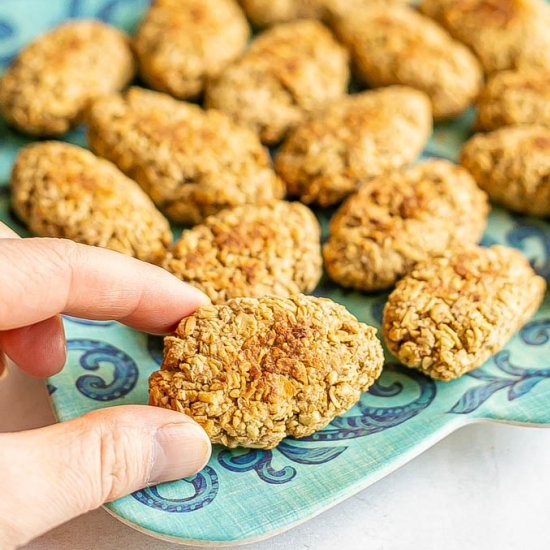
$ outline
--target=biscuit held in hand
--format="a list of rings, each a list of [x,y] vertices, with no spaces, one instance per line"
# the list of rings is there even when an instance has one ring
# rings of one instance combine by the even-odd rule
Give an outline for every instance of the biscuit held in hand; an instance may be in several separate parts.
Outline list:
[[[546,287],[544,279],[536,275],[523,255],[515,249],[499,246],[488,248],[469,246],[417,265],[410,274],[400,281],[390,296],[384,310],[383,333],[387,347],[404,365],[418,369],[432,378],[447,381],[458,377],[482,365],[489,357],[503,348],[512,335],[528,321],[542,303]]]
[[[152,87],[180,98],[195,97],[201,92],[207,79],[218,76],[224,67],[241,54],[246,47],[250,31],[246,18],[234,0],[156,0],[146,14],[138,29],[133,41],[139,64],[140,76]]]
[[[364,184],[358,192],[347,200],[337,212],[330,224],[330,236],[323,250],[326,268],[331,278],[341,285],[365,291],[381,290],[392,286],[418,262],[442,253],[450,247],[465,243],[475,243],[480,240],[486,225],[489,208],[486,194],[478,188],[474,180],[466,170],[447,161],[439,160],[430,160],[373,179]]]
[[[85,244],[108,248],[151,263],[160,263],[164,258],[172,237],[168,222],[156,208],[153,203],[136,182],[129,179],[112,164],[79,147],[60,142],[41,142],[24,147],[20,152],[13,167],[11,179],[12,203],[14,210],[35,235],[45,237],[63,237]]]
[[[38,136],[54,136],[63,134],[80,122],[84,110],[90,101],[101,95],[121,89],[131,80],[135,72],[135,65],[128,38],[116,28],[95,20],[81,20],[66,23],[38,37],[21,51],[0,80],[0,111],[9,123],[25,133]]]
[[[517,212],[546,217],[550,216],[550,128],[542,126],[510,126],[485,134],[479,134],[470,139],[463,147],[460,157],[460,163],[471,172],[480,187],[485,190],[493,201]]]
[[[344,307],[326,299],[296,295],[291,298],[266,297],[233,299],[225,305],[200,307],[197,312],[181,322],[175,335],[165,338],[164,360],[159,371],[150,376],[150,404],[185,412],[204,427],[213,442],[232,447],[274,448],[286,436],[301,438],[323,428],[335,417],[352,407],[379,376],[383,365],[383,353],[375,329],[357,321]]]
[[[348,54],[344,47],[336,41],[331,32],[319,22],[310,20],[301,20],[278,25],[260,34],[241,58],[227,68],[220,76],[207,87],[205,99],[207,106],[223,111],[240,123],[253,129],[265,144],[274,144],[280,141],[288,131],[304,119],[305,114],[318,108],[328,101],[335,99],[345,94],[349,77]]]
[[[322,275],[322,262],[320,244],[320,226],[313,213],[304,204],[275,201],[268,205],[258,206],[248,205],[226,210],[207,218],[204,223],[184,232],[167,257],[164,267],[179,278],[202,290],[215,303],[222,303],[231,298],[244,296],[259,297],[266,295],[290,296],[300,292],[312,292]]]
[[[432,132],[432,116],[429,98],[420,91],[408,87],[395,86],[344,97],[315,112],[290,134],[279,151],[275,163],[277,172],[286,182],[289,195],[297,195],[304,203],[317,203],[322,206],[335,204],[359,188],[360,184],[373,177],[400,167],[412,161],[420,154]]]

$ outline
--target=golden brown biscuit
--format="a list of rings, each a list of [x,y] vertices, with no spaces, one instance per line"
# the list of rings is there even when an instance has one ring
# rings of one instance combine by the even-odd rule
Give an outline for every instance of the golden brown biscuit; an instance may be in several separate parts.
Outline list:
[[[21,51],[0,80],[0,111],[9,123],[21,131],[35,136],[51,136],[63,134],[81,121],[82,113],[91,100],[103,94],[119,90],[129,82],[135,73],[135,65],[127,37],[120,31],[99,21],[81,20],[66,23],[38,37]]]
[[[328,16],[336,10],[341,11],[350,11],[366,5],[371,5],[375,3],[388,4],[409,3],[409,0],[239,0],[247,15],[256,27],[262,27],[301,18],[312,18],[323,19]]]
[[[217,80],[207,87],[206,100],[207,106],[219,109],[233,117],[236,121],[253,129],[259,134],[264,143],[272,144],[281,140],[288,130],[300,123],[306,114],[318,108],[326,102],[341,96],[345,93],[349,77],[348,56],[346,51],[333,37],[330,31],[317,21],[301,20],[276,26],[259,35],[242,58],[228,67]]]
[[[150,86],[158,90],[169,93],[179,98],[197,97],[203,89],[207,79],[218,76],[224,68],[244,51],[250,32],[246,18],[234,0],[168,0],[156,0],[143,19],[133,41],[139,64],[140,75]]]
[[[326,299],[296,295],[291,298],[274,297],[233,299],[225,305],[202,307],[180,323],[175,335],[165,338],[164,359],[160,370],[150,376],[150,404],[183,412],[203,426],[213,442],[230,447],[274,448],[286,436],[301,438],[323,428],[335,417],[351,408],[380,375],[383,362],[383,352],[374,328],[359,322],[342,306]]]
[[[427,15],[435,19],[447,29],[454,37],[470,47],[478,57],[486,73],[522,67],[550,67],[550,9],[543,0],[422,0],[420,9]]]
[[[223,303],[229,299],[237,297],[261,297],[265,295],[274,295],[287,297],[300,292],[312,292],[322,275],[322,261],[320,245],[320,227],[313,213],[304,204],[276,201],[268,205],[247,205],[223,211],[206,219],[204,223],[184,232],[166,259],[165,268],[184,281],[197,287],[209,296],[213,303]]]
[[[486,196],[477,186],[473,178],[462,168],[444,160],[431,160],[372,179],[363,185],[358,192],[347,200],[337,212],[330,224],[330,236],[323,250],[326,269],[332,279],[343,286],[366,291],[373,291],[389,288],[413,268],[416,263],[442,253],[449,248],[466,243],[477,243],[481,237],[487,223],[488,205]]]
[[[334,18],[334,27],[338,36],[350,49],[358,77],[369,86],[386,86],[394,84],[402,84],[424,91],[432,101],[434,118],[446,118],[460,115],[477,98],[482,80],[482,71],[474,55],[463,45],[452,39],[448,33],[428,18],[405,6],[382,6],[378,5],[348,12]]]
[[[388,349],[406,366],[418,369],[432,378],[449,381],[479,367],[492,355],[502,349],[515,332],[530,319],[543,301],[546,285],[544,279],[536,275],[520,251],[501,246],[486,248],[471,246],[459,251],[417,265],[411,273],[397,284],[384,309],[383,334]]]
[[[208,216],[226,208],[243,204],[261,204],[284,196],[284,186],[272,169],[269,154],[252,131],[239,126],[224,114],[216,111],[204,111],[197,106],[177,101],[166,95],[133,87],[125,95],[109,95],[95,102],[89,113],[89,142],[93,151],[115,163],[125,173],[140,184],[164,213],[174,222],[185,224],[197,224]]]
[[[514,211],[540,216],[550,216],[550,129],[542,126],[510,126],[485,134],[477,134],[464,145],[460,159],[461,164],[471,172],[480,187],[486,191],[492,200]]]
[[[128,178],[109,162],[96,157],[87,150],[61,142],[42,142],[26,146],[20,151],[13,168],[11,179],[12,203],[15,212],[28,226],[31,232],[38,236],[67,238],[77,242],[111,249],[148,262],[159,263],[164,257],[172,238],[169,224],[138,184]]]
[[[493,130],[505,126],[525,124],[540,124],[550,127],[550,71],[502,71],[491,77],[482,91],[478,100],[478,111],[476,127],[485,130]]]
[[[360,184],[373,177],[397,168],[412,161],[420,154],[431,134],[432,128],[431,106],[429,99],[425,94],[411,88],[395,86],[341,98],[313,114],[290,134],[279,151],[275,161],[276,170],[286,183],[289,195],[299,196],[301,201],[326,206],[336,203],[357,190]]]

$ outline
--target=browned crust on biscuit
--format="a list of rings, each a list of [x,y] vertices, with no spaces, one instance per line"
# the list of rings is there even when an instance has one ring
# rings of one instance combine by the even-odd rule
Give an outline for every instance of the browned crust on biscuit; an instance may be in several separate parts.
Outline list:
[[[550,26],[550,7],[542,0],[422,0],[421,10],[444,26],[454,37],[470,47],[478,57],[486,73],[492,73],[496,71],[523,67],[528,68],[541,67],[550,68],[550,35],[547,30]]]
[[[246,46],[250,32],[246,19],[234,0],[156,0],[143,19],[133,41],[139,64],[140,74],[144,81],[154,88],[183,99],[198,96],[203,89],[208,79],[217,77],[226,66],[243,52]]]
[[[431,107],[428,97],[421,92],[410,88],[396,86],[345,97],[314,113],[291,133],[279,151],[275,161],[276,170],[286,183],[288,194],[299,197],[302,202],[327,206],[339,202],[348,195],[356,191],[361,184],[371,178],[400,167],[414,160],[422,151],[432,131]]]
[[[505,126],[524,124],[540,124],[550,127],[550,71],[501,71],[490,78],[479,97],[476,128],[486,130],[493,130]]]
[[[167,258],[165,267],[176,276],[205,292],[214,303],[222,303],[234,297],[261,297],[268,294],[287,297],[300,292],[310,292],[315,288],[322,274],[322,262],[320,246],[320,227],[313,213],[303,204],[277,201],[268,205],[258,206],[247,205],[224,211],[208,218],[203,223],[184,233]]]
[[[413,268],[415,264],[463,243],[477,243],[481,237],[486,225],[488,210],[487,198],[466,170],[444,160],[432,160],[373,179],[363,185],[357,194],[349,198],[337,212],[330,225],[330,237],[323,249],[326,270],[332,279],[343,286],[368,291],[387,289]]]
[[[108,248],[156,264],[163,260],[172,237],[168,222],[156,209],[153,203],[136,183],[128,178],[109,162],[96,157],[90,152],[75,146],[59,142],[41,142],[24,147],[20,152],[13,167],[11,180],[12,204],[16,213],[28,226],[31,232],[38,236],[67,238],[81,243]]]
[[[456,378],[480,366],[492,355],[502,349],[515,332],[528,321],[542,303],[546,286],[544,280],[535,274],[528,262],[519,251],[507,247],[495,246],[487,249],[473,246],[418,265],[409,275],[400,281],[385,306],[383,324],[383,335],[389,350],[405,365],[419,370],[433,378],[446,381]]]
[[[349,76],[348,53],[334,38],[329,30],[317,21],[301,20],[276,26],[258,35],[242,58],[228,67],[217,80],[207,87],[206,105],[226,112],[238,122],[251,128],[258,133],[264,143],[273,144],[281,140],[288,131],[302,121],[306,113],[315,110],[327,102],[345,94]]]
[[[369,6],[375,3],[384,4],[408,4],[411,0],[239,0],[242,6],[250,20],[258,27],[263,27],[302,18],[330,19],[331,14],[342,11],[349,12],[364,6]]]
[[[439,119],[460,115],[477,98],[482,80],[482,71],[474,55],[463,45],[456,41],[440,26],[407,6],[392,6],[374,5],[362,9],[344,13],[334,18],[333,25],[338,36],[350,49],[358,77],[369,86],[407,85],[425,92],[432,101],[434,116]]]
[[[219,306],[205,306],[180,323],[175,335],[165,339],[164,360],[159,371],[150,376],[150,404],[180,411],[190,416],[205,428],[212,441],[230,447],[274,448],[286,436],[301,438],[325,427],[334,417],[347,411],[380,375],[383,362],[383,353],[374,328],[358,322],[344,307],[326,299],[297,295],[290,298],[239,298]]]
[[[184,224],[198,224],[208,216],[226,208],[243,204],[262,204],[283,196],[285,187],[273,171],[268,152],[261,144],[257,136],[249,128],[240,127],[224,114],[216,111],[204,111],[197,106],[177,101],[166,95],[133,87],[125,95],[112,95],[95,102],[89,114],[89,143],[94,152],[112,161],[124,172],[141,185],[159,207],[172,221]]]
[[[63,134],[79,123],[84,110],[91,100],[103,94],[119,90],[129,82],[135,73],[135,65],[127,36],[117,29],[98,21],[83,20],[66,23],[40,36],[20,51],[15,60],[0,79],[0,111],[9,123],[25,133],[38,136],[53,136]]]
[[[464,146],[461,153],[460,161],[472,174],[480,187],[486,191],[492,200],[512,210],[523,213],[541,216],[550,216],[550,128],[539,126],[511,126],[499,129],[487,134],[479,134],[470,139]]]

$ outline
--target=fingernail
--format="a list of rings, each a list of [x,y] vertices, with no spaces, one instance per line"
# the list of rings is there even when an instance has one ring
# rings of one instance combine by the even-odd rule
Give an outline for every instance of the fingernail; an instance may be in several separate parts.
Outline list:
[[[196,423],[188,421],[180,424],[169,424],[156,431],[154,455],[149,484],[155,484],[175,480],[191,476],[202,470],[209,460],[211,452],[211,443],[205,431]]]

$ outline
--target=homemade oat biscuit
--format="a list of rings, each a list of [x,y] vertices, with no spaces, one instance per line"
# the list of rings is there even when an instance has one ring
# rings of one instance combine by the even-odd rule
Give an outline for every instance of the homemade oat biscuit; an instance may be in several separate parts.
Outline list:
[[[337,203],[356,190],[364,181],[413,161],[422,151],[432,131],[432,121],[430,101],[424,93],[410,88],[395,86],[366,92],[339,99],[313,114],[291,132],[278,153],[275,164],[276,170],[286,183],[288,193],[299,197],[301,201],[326,206]]]
[[[238,122],[251,128],[257,132],[264,143],[273,144],[281,140],[288,130],[300,123],[305,115],[329,101],[344,95],[349,78],[348,53],[334,38],[329,30],[317,21],[301,20],[278,25],[260,34],[252,43],[248,51],[222,73],[220,77],[209,85],[206,92],[206,105],[226,112]]]
[[[476,125],[477,129],[492,130],[505,126],[524,124],[540,124],[550,127],[550,71],[501,71],[490,78],[478,98],[478,111]]]
[[[184,412],[204,427],[213,442],[230,447],[274,448],[286,436],[301,438],[323,428],[335,417],[351,408],[380,375],[383,363],[383,352],[374,328],[359,322],[344,307],[329,300],[299,294],[292,297],[236,298],[223,305],[202,307],[181,322],[174,335],[165,338],[164,359],[160,371],[151,374],[149,404]]]
[[[409,0],[239,0],[247,15],[256,27],[263,27],[300,18],[312,18],[323,19],[335,10],[352,10],[365,5],[371,5],[377,2],[385,4],[396,3],[408,3]]]
[[[26,146],[20,152],[14,165],[11,178],[12,204],[16,213],[28,226],[32,233],[39,236],[67,238],[82,243],[111,249],[148,262],[159,263],[164,257],[172,238],[169,224],[138,184],[128,178],[109,162],[94,156],[91,152],[76,146],[60,142],[41,142]]]
[[[413,268],[416,263],[442,253],[449,248],[465,243],[475,243],[480,240],[485,228],[489,209],[485,193],[478,188],[473,178],[462,168],[444,160],[431,160],[380,176],[365,183],[356,194],[350,197],[337,212],[330,224],[330,236],[323,250],[326,269],[330,277],[340,285],[366,291],[374,291],[389,288]]]
[[[407,6],[393,6],[375,5],[352,11],[344,12],[334,17],[333,25],[338,36],[350,49],[357,75],[365,84],[375,87],[402,84],[424,91],[432,101],[434,117],[440,119],[459,115],[472,104],[478,95],[482,80],[482,71],[474,55],[463,45],[456,41],[440,26]]]
[[[197,287],[209,296],[213,303],[222,303],[231,298],[246,296],[259,297],[266,295],[290,296],[297,293],[312,291],[320,280],[322,273],[322,261],[320,243],[320,227],[313,213],[304,204],[276,201],[268,205],[247,205],[223,211],[206,219],[204,223],[184,232],[166,259],[165,268],[184,281]]]
[[[83,111],[91,100],[103,94],[119,90],[131,80],[135,72],[135,66],[128,39],[122,32],[113,27],[95,20],[80,20],[66,23],[38,37],[21,51],[0,80],[0,111],[10,125],[25,133],[38,136],[53,136],[65,133],[80,122]]]
[[[458,377],[480,366],[492,355],[502,349],[515,332],[528,321],[542,303],[546,286],[544,279],[536,275],[520,251],[501,246],[486,248],[471,246],[417,265],[412,272],[398,283],[385,306],[383,322],[383,337],[390,351],[406,366],[418,369],[432,378],[447,381]]]
[[[164,213],[174,222],[185,224],[199,224],[204,218],[225,208],[245,204],[261,204],[284,196],[284,185],[274,173],[268,151],[262,146],[258,138],[250,129],[239,126],[224,114],[216,111],[204,111],[198,106],[181,102],[161,93],[133,88],[123,95],[109,95],[95,102],[88,114],[88,140],[93,151],[115,163],[125,173],[140,184]]]
[[[247,44],[250,31],[246,18],[234,0],[161,0],[156,0],[143,19],[133,41],[139,64],[140,74],[144,81],[157,90],[167,92],[179,98],[197,97],[203,89],[207,79],[218,76],[223,69],[243,52]]]
[[[461,153],[460,163],[470,171],[480,187],[486,191],[492,200],[514,211],[539,216],[550,216],[550,128],[542,126],[510,126],[485,134],[478,134],[465,143]]]
[[[421,10],[444,26],[454,37],[470,47],[479,58],[486,73],[522,67],[530,68],[539,67],[550,68],[550,7],[542,0],[422,0]]]

